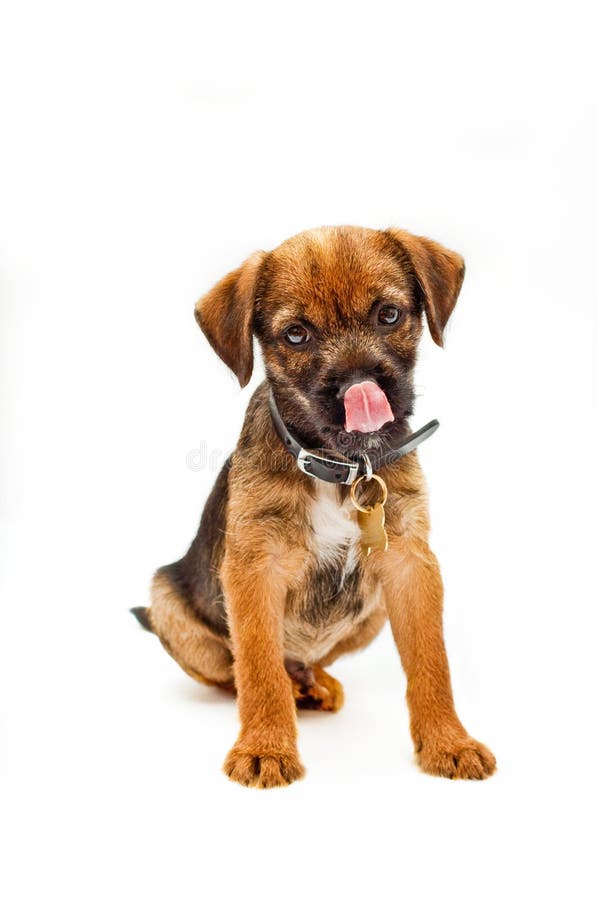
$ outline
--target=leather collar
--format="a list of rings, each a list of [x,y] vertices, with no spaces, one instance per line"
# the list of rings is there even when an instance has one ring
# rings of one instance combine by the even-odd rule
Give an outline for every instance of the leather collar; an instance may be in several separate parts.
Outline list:
[[[295,438],[285,425],[278,410],[272,391],[269,392],[269,403],[272,420],[276,431],[283,445],[297,460],[297,465],[302,472],[310,476],[329,483],[344,484],[351,484],[361,475],[371,476],[373,468],[367,453],[360,453],[356,459],[350,459],[339,454],[335,456],[325,456],[320,452],[306,450]],[[396,447],[384,450],[376,459],[376,469],[380,469],[394,462],[412,451],[425,440],[433,435],[439,426],[438,420],[432,420],[416,432],[412,434]]]

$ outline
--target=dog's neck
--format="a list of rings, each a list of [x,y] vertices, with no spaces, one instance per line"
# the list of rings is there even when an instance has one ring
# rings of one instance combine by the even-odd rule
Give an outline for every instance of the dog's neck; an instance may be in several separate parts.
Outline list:
[[[329,483],[341,483],[350,484],[361,474],[371,477],[372,472],[396,461],[413,450],[436,431],[439,424],[437,420],[432,421],[412,435],[405,421],[407,433],[403,432],[402,440],[395,437],[392,443],[386,437],[377,446],[363,450],[341,453],[337,448],[322,457],[321,452],[327,448],[305,442],[305,434],[286,423],[277,402],[273,389],[269,394],[269,407],[274,428],[282,444],[297,460],[299,468],[306,474]]]
[[[314,427],[313,421],[310,421],[309,408],[300,409],[295,398],[289,399],[286,394],[275,387],[270,387],[269,392],[273,398],[281,419],[297,441],[307,449],[334,449],[329,438],[333,431],[332,427],[324,435]]]

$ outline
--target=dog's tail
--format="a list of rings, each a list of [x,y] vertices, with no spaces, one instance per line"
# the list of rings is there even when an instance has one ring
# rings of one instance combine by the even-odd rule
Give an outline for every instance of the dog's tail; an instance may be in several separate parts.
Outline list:
[[[149,608],[140,606],[132,608],[129,610],[135,617],[141,626],[146,630],[154,634],[154,630],[151,621]]]

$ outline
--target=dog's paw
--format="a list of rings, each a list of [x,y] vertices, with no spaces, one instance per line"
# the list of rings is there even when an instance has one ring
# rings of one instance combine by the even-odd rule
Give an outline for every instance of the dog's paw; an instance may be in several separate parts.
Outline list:
[[[421,747],[416,750],[417,760],[422,770],[427,773],[452,779],[484,780],[496,771],[496,760],[489,748],[467,735],[458,737],[446,738],[439,736],[423,741]]]
[[[292,680],[293,692],[297,708],[304,710],[318,710],[336,712],[342,708],[344,701],[344,692],[341,683],[319,666],[314,666],[309,670],[310,676],[309,680]]]
[[[286,752],[280,752],[269,750],[261,752],[238,743],[230,751],[225,761],[223,769],[226,775],[232,780],[246,786],[261,788],[269,788],[285,786],[303,777],[305,773],[303,766],[296,751]]]

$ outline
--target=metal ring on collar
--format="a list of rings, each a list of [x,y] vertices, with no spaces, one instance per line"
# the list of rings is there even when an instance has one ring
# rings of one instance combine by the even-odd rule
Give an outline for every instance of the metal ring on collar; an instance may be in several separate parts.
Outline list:
[[[362,512],[366,512],[370,511],[370,508],[364,507],[356,500],[356,489],[360,482],[366,478],[366,476],[362,475],[354,481],[351,487],[350,497],[352,502],[358,511]],[[388,489],[386,484],[380,476],[373,474],[371,479],[378,483],[382,489],[382,499],[379,501],[383,507],[388,497]]]

